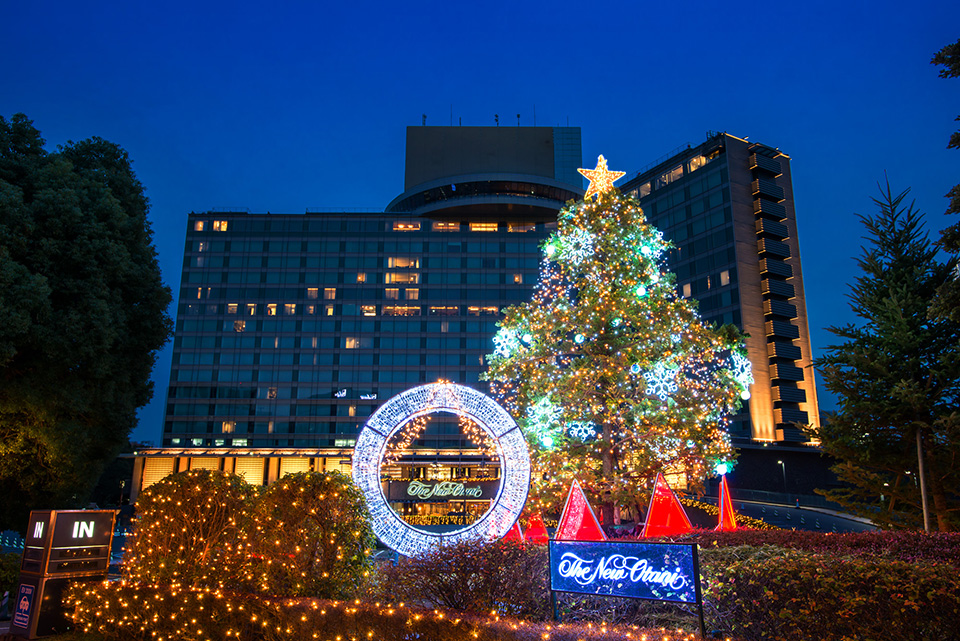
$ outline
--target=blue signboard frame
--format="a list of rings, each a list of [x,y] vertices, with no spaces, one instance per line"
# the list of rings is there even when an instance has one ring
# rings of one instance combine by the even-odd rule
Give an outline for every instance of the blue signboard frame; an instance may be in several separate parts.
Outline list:
[[[28,584],[20,584],[17,595],[17,599],[15,603],[14,614],[12,621],[12,625],[27,629],[29,625],[36,587]]]
[[[663,543],[604,541],[595,542],[550,540],[549,545],[550,575],[551,593],[564,592],[600,596],[662,601],[683,604],[696,604],[701,633],[704,629],[698,547],[697,543]]]

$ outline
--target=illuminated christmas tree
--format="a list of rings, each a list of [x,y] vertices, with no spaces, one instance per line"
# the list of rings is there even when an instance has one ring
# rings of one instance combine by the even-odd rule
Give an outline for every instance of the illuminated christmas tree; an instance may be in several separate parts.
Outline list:
[[[556,511],[563,492],[576,477],[601,505],[604,523],[612,523],[614,504],[633,506],[638,494],[649,493],[649,482],[659,472],[685,473],[696,484],[719,462],[730,462],[734,457],[726,428],[726,417],[737,410],[753,379],[740,333],[732,324],[715,329],[700,320],[695,303],[677,294],[674,275],[664,270],[665,253],[671,246],[647,220],[635,197],[621,195],[612,184],[623,172],[610,172],[602,155],[595,170],[580,170],[591,182],[584,200],[568,205],[559,212],[557,231],[544,242],[540,278],[530,302],[507,308],[494,340],[495,352],[488,356],[491,389],[520,422],[533,449],[534,492],[539,508]]]

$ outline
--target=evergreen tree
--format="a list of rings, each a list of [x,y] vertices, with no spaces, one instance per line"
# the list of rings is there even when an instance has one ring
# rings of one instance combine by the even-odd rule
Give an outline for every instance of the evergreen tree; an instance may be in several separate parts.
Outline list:
[[[957,410],[960,399],[960,324],[946,319],[928,319],[928,308],[938,288],[949,278],[956,261],[938,262],[937,252],[923,229],[923,215],[903,202],[909,190],[894,196],[888,182],[874,201],[880,210],[876,215],[860,217],[869,234],[858,264],[863,273],[851,288],[851,307],[861,322],[828,329],[844,342],[828,347],[826,355],[817,361],[825,386],[839,398],[839,410],[815,432],[824,451],[840,461],[833,469],[849,487],[823,493],[830,499],[887,527],[919,527],[921,523],[921,494],[918,482],[918,433],[925,464],[925,476],[940,531],[956,530],[960,505],[960,414]]]
[[[156,353],[168,339],[173,324],[166,312],[172,293],[162,282],[147,218],[148,202],[123,148],[98,138],[68,144],[51,154],[45,151],[40,133],[22,113],[8,121],[0,116],[0,497],[0,529],[25,529],[29,510],[83,505],[105,464],[116,456],[136,424],[136,412],[152,395],[150,376]]]
[[[657,471],[686,472],[696,484],[719,462],[730,462],[734,456],[725,427],[725,416],[736,409],[751,380],[740,333],[733,325],[711,330],[699,319],[693,302],[676,295],[674,275],[664,270],[664,252],[671,246],[646,219],[635,197],[623,197],[611,184],[617,178],[601,155],[597,170],[580,170],[592,181],[584,200],[569,204],[559,212],[557,231],[544,242],[540,279],[530,302],[505,309],[495,340],[496,352],[488,357],[491,388],[519,420],[533,449],[534,493],[542,508],[556,508],[574,476],[602,503],[605,523],[612,523],[614,503],[631,506]]]
[[[960,271],[956,271],[953,278],[944,283],[940,288],[932,309],[932,313],[960,322]],[[944,47],[934,55],[930,63],[943,68],[938,72],[941,78],[960,78],[960,40]],[[960,223],[955,223],[941,232],[940,247],[955,256],[960,256]],[[960,214],[960,184],[953,187],[946,195],[949,201],[948,207],[945,213],[950,216]],[[947,147],[960,150],[960,129],[951,135]]]

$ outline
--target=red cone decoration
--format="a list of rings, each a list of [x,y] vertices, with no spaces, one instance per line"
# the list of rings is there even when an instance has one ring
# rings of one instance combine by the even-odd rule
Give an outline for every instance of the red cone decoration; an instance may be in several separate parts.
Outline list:
[[[719,509],[720,513],[719,518],[719,522],[716,530],[721,531],[735,531],[737,527],[735,516],[726,476],[721,476]]]
[[[511,541],[524,542],[524,536],[518,519],[513,526],[503,538],[502,541]]]
[[[653,494],[651,498],[643,531],[641,537],[671,536],[686,533],[692,531],[692,525],[676,496],[666,482],[662,475],[658,473]]]
[[[528,528],[525,535],[526,541],[538,544],[547,544],[549,538],[541,514],[537,512],[530,517],[528,524]]]
[[[604,541],[606,537],[577,480],[573,480],[555,535],[554,540]]]

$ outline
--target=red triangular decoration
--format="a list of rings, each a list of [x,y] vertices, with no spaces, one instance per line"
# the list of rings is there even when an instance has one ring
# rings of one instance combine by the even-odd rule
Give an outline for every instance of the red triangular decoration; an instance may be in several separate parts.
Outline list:
[[[502,540],[505,541],[511,541],[524,542],[524,536],[518,519]]]
[[[733,531],[737,529],[735,514],[733,507],[726,476],[721,476],[719,509],[720,513],[719,518],[719,522],[716,530],[721,531]]]
[[[555,535],[554,540],[604,541],[606,537],[577,480],[573,480]]]
[[[541,514],[537,512],[532,515],[528,521],[528,527],[525,536],[526,541],[538,544],[547,544],[549,538]]]
[[[691,523],[678,499],[666,482],[662,475],[658,474],[648,510],[644,527],[641,537],[671,536],[686,533],[692,531]]]

